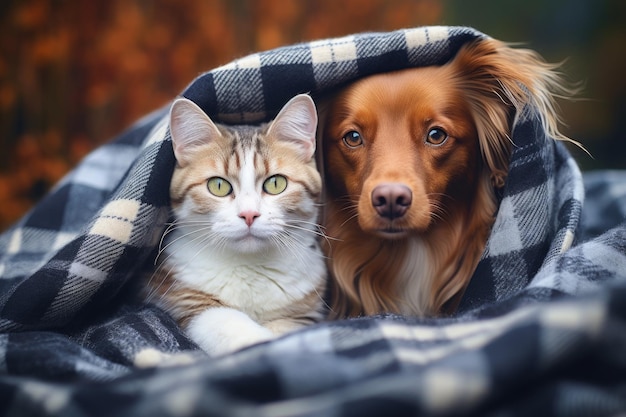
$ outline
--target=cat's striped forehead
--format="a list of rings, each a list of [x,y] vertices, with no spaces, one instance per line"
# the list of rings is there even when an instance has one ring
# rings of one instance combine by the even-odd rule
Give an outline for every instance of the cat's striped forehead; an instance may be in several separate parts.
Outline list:
[[[233,153],[235,152],[244,150],[261,151],[266,144],[263,139],[266,133],[266,127],[250,126],[229,126],[226,130],[227,134],[225,136],[231,141],[231,149]]]
[[[268,144],[265,138],[265,129],[253,126],[229,126],[227,139],[230,141],[230,152],[225,161],[224,171],[234,176],[241,170],[245,162],[251,162],[254,169],[260,176],[269,170],[269,161],[266,159]]]

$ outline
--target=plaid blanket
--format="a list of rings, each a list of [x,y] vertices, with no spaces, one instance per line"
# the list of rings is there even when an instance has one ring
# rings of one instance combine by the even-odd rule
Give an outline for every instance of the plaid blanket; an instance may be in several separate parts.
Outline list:
[[[143,119],[109,143],[94,151],[24,218],[0,236],[0,415],[128,416],[247,415],[263,416],[484,415],[600,416],[626,413],[626,217],[626,173],[615,171],[582,175],[563,145],[546,136],[531,109],[527,109],[514,129],[510,173],[492,234],[457,316],[435,320],[386,315],[323,323],[223,357],[207,358],[182,334],[171,318],[154,306],[142,304],[135,295],[142,275],[153,267],[157,246],[169,214],[168,187],[174,164],[165,108]],[[315,96],[372,73],[446,62],[466,41],[486,36],[472,29],[459,27],[427,27],[384,33],[369,33],[291,46],[251,55],[199,76],[183,93],[213,117],[224,122],[255,122],[270,119],[291,96],[308,91]],[[173,360],[159,367],[143,369],[134,366],[138,357],[156,351],[171,353]]]

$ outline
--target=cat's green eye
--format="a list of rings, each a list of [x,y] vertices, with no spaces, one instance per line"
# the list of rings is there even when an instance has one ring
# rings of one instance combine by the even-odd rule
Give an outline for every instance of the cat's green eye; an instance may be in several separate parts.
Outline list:
[[[274,175],[265,180],[263,184],[263,189],[266,193],[270,194],[275,195],[282,193],[286,189],[287,185],[287,178],[281,175]]]
[[[218,177],[213,177],[208,180],[207,185],[209,192],[214,195],[218,197],[224,197],[232,193],[232,187],[230,183],[226,180],[222,178]]]

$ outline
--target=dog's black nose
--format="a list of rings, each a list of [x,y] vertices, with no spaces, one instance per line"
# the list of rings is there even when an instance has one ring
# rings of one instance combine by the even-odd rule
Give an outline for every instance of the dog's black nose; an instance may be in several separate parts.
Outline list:
[[[400,183],[384,183],[375,187],[371,195],[372,204],[380,216],[392,220],[403,216],[412,203],[412,193],[409,187]]]

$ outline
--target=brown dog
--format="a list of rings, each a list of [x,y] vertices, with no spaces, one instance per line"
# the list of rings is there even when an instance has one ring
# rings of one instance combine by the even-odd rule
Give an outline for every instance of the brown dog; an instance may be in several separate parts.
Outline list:
[[[511,148],[510,132],[516,117],[527,104],[539,110],[545,129],[555,138],[565,138],[559,132],[554,97],[571,94],[552,65],[545,63],[534,51],[512,48],[492,38],[465,45],[447,65],[416,68],[371,76],[357,81],[341,91],[327,103],[321,129],[327,197],[325,223],[328,240],[326,246],[332,278],[332,317],[342,317],[389,312],[427,316],[450,313],[455,310],[483,252],[497,209],[496,189],[504,187]]]

